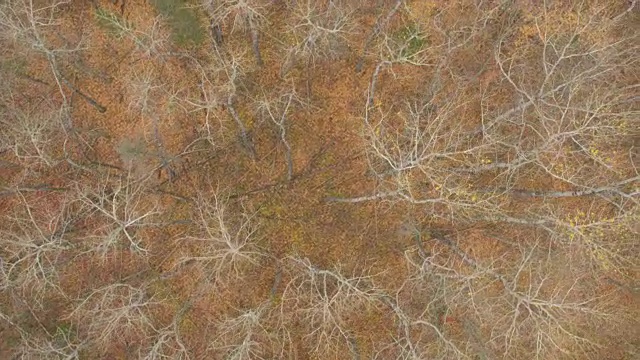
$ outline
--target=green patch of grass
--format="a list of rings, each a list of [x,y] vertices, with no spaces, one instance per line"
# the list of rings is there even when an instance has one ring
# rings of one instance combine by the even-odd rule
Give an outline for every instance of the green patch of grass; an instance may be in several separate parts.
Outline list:
[[[95,12],[95,16],[99,25],[112,35],[118,38],[124,37],[127,32],[131,32],[133,30],[133,26],[122,17],[117,14],[102,8],[97,8]]]
[[[396,41],[402,50],[401,55],[407,58],[411,58],[416,55],[423,50],[426,45],[428,45],[428,42],[426,38],[419,28],[414,24],[410,24],[392,34],[395,41]]]
[[[71,338],[74,334],[74,332],[71,324],[67,323],[62,323],[57,325],[56,330],[56,337],[67,338]]]
[[[205,38],[205,31],[195,9],[188,7],[186,0],[153,0],[153,4],[159,13],[167,19],[172,29],[172,36],[173,40],[177,45],[182,47],[195,46],[202,44]]]
[[[16,74],[25,73],[27,66],[27,62],[25,58],[21,57],[11,57],[13,58],[4,59],[0,60],[0,70],[5,71],[8,73],[12,73]]]
[[[139,161],[143,160],[147,153],[146,146],[143,139],[139,138],[131,139],[127,138],[123,139],[116,149],[121,158],[122,162],[128,163],[134,161]]]

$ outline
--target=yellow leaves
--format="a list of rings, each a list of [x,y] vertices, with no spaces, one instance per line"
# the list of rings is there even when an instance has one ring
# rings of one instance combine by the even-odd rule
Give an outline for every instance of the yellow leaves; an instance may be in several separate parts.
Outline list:
[[[562,173],[566,170],[568,170],[565,164],[558,162],[553,162],[551,165],[551,167],[553,171],[558,173]]]
[[[604,250],[598,248],[593,250],[592,253],[593,256],[595,261],[606,271],[611,270],[612,266],[611,260]]]
[[[487,158],[482,158],[480,161],[480,163],[484,165],[485,164],[491,164],[492,162],[492,160]]]
[[[595,213],[578,210],[573,214],[567,215],[566,220],[569,226],[565,229],[565,233],[572,244],[579,240],[578,245],[582,248],[585,254],[604,271],[615,270],[614,259],[618,257],[618,253],[620,249],[612,240],[611,235],[614,233],[623,237],[623,229],[619,228],[623,226],[622,219],[609,217],[599,217]]]
[[[518,34],[514,42],[515,47],[520,47],[524,45],[530,41],[528,40],[535,38],[538,34],[538,30],[534,22],[521,26],[518,30]]]
[[[534,27],[540,28],[542,41],[547,40],[543,38],[544,34],[555,34],[570,33],[575,29],[583,26],[581,17],[576,12],[566,11],[556,11],[554,12],[548,12],[543,16],[537,17],[534,21]]]
[[[263,216],[268,217],[281,217],[286,215],[287,211],[286,207],[281,204],[279,204],[275,202],[271,202],[266,204],[265,204],[259,208],[258,212]]]
[[[291,244],[295,247],[297,247],[301,246],[304,242],[304,234],[300,228],[296,227],[291,227],[290,232],[289,232]]]
[[[585,219],[586,220],[588,219],[588,215],[583,211],[582,210],[578,210],[574,216],[568,215],[567,217],[567,221],[568,221],[570,226],[573,227],[580,226],[586,223]]]
[[[517,30],[513,44],[515,48],[521,48],[536,41],[538,43],[553,43],[557,46],[564,45],[568,42],[578,41],[587,46],[591,45],[607,43],[607,26],[599,25],[600,21],[594,21],[587,15],[591,12],[594,17],[601,17],[596,8],[575,10],[563,9],[558,8],[552,11],[548,11],[544,13],[528,14],[523,17],[523,22]],[[605,21],[610,20],[602,17],[601,21]]]
[[[409,14],[413,21],[427,28],[432,20],[432,16],[434,15],[438,8],[438,4],[434,1],[426,1],[422,0],[409,3],[407,6],[409,10]]]
[[[614,159],[615,158],[611,157],[616,155],[616,153],[614,150],[613,152],[608,154],[604,153],[599,149],[595,146],[591,145],[588,149],[589,155],[594,159],[604,165],[608,166],[612,166],[614,163]],[[606,156],[609,155],[611,156]]]

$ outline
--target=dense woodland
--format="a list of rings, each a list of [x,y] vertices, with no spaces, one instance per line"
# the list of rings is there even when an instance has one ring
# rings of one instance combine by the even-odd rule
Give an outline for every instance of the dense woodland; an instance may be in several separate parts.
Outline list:
[[[0,359],[638,359],[640,355],[640,0],[0,0]]]

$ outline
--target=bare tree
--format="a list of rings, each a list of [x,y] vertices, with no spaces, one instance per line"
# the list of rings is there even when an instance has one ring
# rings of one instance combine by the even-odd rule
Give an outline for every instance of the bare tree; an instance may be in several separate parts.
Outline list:
[[[359,58],[356,65],[356,72],[361,72],[364,66],[365,56],[369,50],[369,48],[378,35],[380,34],[393,18],[395,14],[399,11],[405,0],[396,0],[395,5],[387,12],[385,17],[380,16],[377,20],[371,32],[368,37],[367,37],[363,47],[362,54]]]
[[[0,9],[0,24],[3,29],[2,33],[8,38],[16,42],[23,44],[27,50],[27,54],[32,50],[34,54],[43,55],[47,62],[64,102],[68,101],[65,93],[63,83],[60,76],[60,69],[58,57],[64,53],[82,50],[83,46],[81,42],[74,48],[57,47],[49,42],[46,36],[43,32],[43,28],[58,27],[61,25],[54,15],[59,8],[70,2],[65,0],[57,1],[48,1],[43,3],[25,0],[15,0],[9,2],[3,3]]]
[[[188,349],[183,341],[180,329],[180,325],[185,314],[192,305],[191,301],[187,301],[181,308],[179,308],[171,322],[165,327],[158,329],[154,329],[155,333],[152,338],[152,343],[150,347],[140,352],[140,359],[151,360],[171,359],[180,360],[187,360],[191,359]]]
[[[139,234],[145,227],[157,224],[151,220],[160,213],[159,203],[145,195],[145,189],[149,179],[149,175],[141,180],[134,179],[131,175],[120,176],[107,174],[101,181],[93,186],[87,186],[80,184],[76,184],[76,190],[80,196],[79,201],[92,210],[90,216],[97,224],[94,230],[88,236],[91,243],[88,251],[96,252],[105,255],[110,251],[125,245],[132,251],[143,255],[148,252],[144,239]]]
[[[259,0],[224,0],[220,1],[214,0],[203,0],[203,5],[209,14],[214,28],[218,30],[211,30],[220,32],[216,37],[216,43],[221,42],[221,35],[220,25],[230,23],[231,33],[237,30],[245,31],[248,30],[251,36],[252,48],[256,61],[259,66],[263,66],[263,60],[260,50],[259,35],[261,26],[266,20],[264,14],[266,10],[267,3]]]
[[[548,242],[537,241],[532,248],[528,246],[529,239],[514,239],[504,253],[498,254],[491,259],[479,260],[458,247],[454,240],[435,234],[442,247],[426,255],[418,246],[407,252],[407,262],[415,269],[401,294],[404,303],[415,299],[429,299],[419,303],[419,308],[414,300],[412,314],[420,314],[424,321],[430,321],[441,329],[454,325],[462,327],[464,332],[450,338],[464,350],[465,357],[477,352],[488,358],[516,356],[521,353],[533,354],[541,358],[554,357],[560,354],[575,353],[585,354],[599,347],[594,335],[584,331],[587,327],[613,319],[613,309],[607,304],[606,295],[583,297],[595,290],[595,284],[583,275],[582,269],[566,261],[565,255],[551,253]]]
[[[69,89],[103,114],[107,109],[95,99],[72,83],[64,73],[64,66],[68,56],[87,49],[87,45],[82,37],[75,44],[69,43],[61,33],[50,30],[60,28],[62,24],[55,15],[70,2],[66,0],[59,0],[39,2],[28,0],[13,0],[3,4],[0,10],[0,24],[6,37],[19,44],[27,57],[33,56],[42,57],[50,70],[61,96],[62,103],[60,109],[61,116],[66,113],[70,99],[66,93],[65,89]],[[70,124],[64,123],[64,127],[71,128]]]
[[[64,234],[72,227],[72,220],[68,216],[65,203],[57,209],[52,206],[44,212],[30,204],[22,193],[17,192],[20,201],[13,214],[7,214],[3,220],[7,221],[8,226],[0,230],[2,249],[2,289],[18,289],[29,300],[41,306],[45,305],[40,303],[44,296],[48,296],[54,293],[65,294],[59,283],[59,268],[63,255],[74,247]]]
[[[285,44],[286,57],[281,66],[280,74],[283,78],[296,64],[303,61],[306,71],[308,96],[311,96],[311,76],[310,72],[315,63],[324,59],[334,57],[341,53],[341,48],[347,44],[347,35],[353,30],[353,24],[351,20],[352,12],[346,2],[330,0],[326,1],[317,1],[305,0],[303,1],[295,1],[293,5],[293,12],[291,16],[290,35],[293,39],[292,44]]]
[[[596,14],[567,31],[567,37],[539,35],[547,41],[544,45],[525,48],[526,54],[513,55],[506,61],[499,45],[495,54],[496,65],[516,98],[522,98],[518,103],[489,116],[485,107],[478,128],[471,122],[455,121],[468,111],[469,104],[461,95],[466,84],[453,77],[443,77],[444,63],[436,58],[431,86],[426,98],[408,104],[399,112],[389,115],[393,106],[377,106],[373,96],[378,67],[372,80],[364,116],[365,132],[371,151],[370,162],[383,187],[374,194],[340,201],[353,202],[384,198],[398,198],[414,203],[443,207],[437,212],[456,217],[490,219],[517,219],[503,204],[507,199],[527,193],[525,189],[514,190],[514,184],[533,174],[542,181],[559,181],[574,189],[567,192],[540,191],[540,196],[548,199],[566,196],[579,197],[605,195],[605,200],[620,208],[622,203],[635,204],[633,188],[638,176],[628,146],[631,134],[623,124],[637,112],[632,103],[634,85],[618,84],[609,77],[613,69],[632,67],[636,60],[627,52],[635,49],[629,36],[610,43],[603,40],[583,47],[575,39],[581,34],[590,33],[598,20]],[[487,174],[493,174],[495,187],[479,189],[475,185]],[[548,222],[542,216],[529,214],[519,222],[543,225]],[[470,44],[468,35],[454,46],[446,46],[452,51]],[[542,62],[531,63],[528,56],[542,56]],[[603,155],[603,147],[612,147],[607,155]],[[480,100],[487,101],[486,91]],[[523,75],[541,74],[537,77]],[[403,53],[397,49],[391,53]],[[382,61],[391,65],[393,61]]]
[[[270,303],[263,303],[257,307],[242,311],[236,316],[230,316],[221,320],[218,324],[215,325],[218,335],[210,345],[209,350],[214,353],[221,354],[226,358],[233,359],[267,359],[272,347],[271,342],[275,340],[264,323],[269,317]]]
[[[146,58],[162,56],[166,49],[169,38],[169,34],[167,30],[163,28],[162,16],[155,17],[150,23],[146,22],[147,26],[142,28],[137,28],[134,22],[124,18],[120,15],[103,8],[97,7],[95,11],[95,16],[100,24],[113,36],[120,40],[129,40],[135,47],[138,52]]]
[[[304,340],[312,354],[335,354],[338,349],[352,349],[353,339],[347,318],[352,317],[370,307],[375,307],[379,296],[378,292],[371,282],[373,278],[369,275],[361,275],[347,276],[342,274],[340,270],[326,270],[316,267],[307,259],[291,258],[292,269],[296,274],[286,286],[280,299],[280,305],[281,317],[286,320],[289,315],[303,320]]]
[[[434,295],[464,332],[447,335],[444,324],[426,316],[436,302],[428,303],[423,314],[406,311],[402,291],[397,298],[407,328],[425,328],[425,337],[405,336],[391,349],[403,349],[398,357],[468,358],[472,351],[483,353],[485,358],[509,357],[535,353],[537,357],[587,356],[601,347],[594,336],[597,321],[610,321],[614,310],[607,305],[607,292],[595,296],[600,279],[638,267],[632,256],[638,247],[628,240],[637,237],[637,230],[626,220],[637,216],[638,176],[629,121],[638,116],[636,86],[619,73],[637,66],[637,35],[597,35],[613,28],[610,16],[598,7],[580,9],[584,16],[567,19],[543,10],[514,28],[512,15],[497,8],[486,10],[478,6],[474,23],[458,33],[444,29],[446,15],[435,16],[434,27],[409,36],[435,40],[433,48],[444,50],[444,55],[429,48],[416,49],[407,58],[407,48],[391,34],[384,38],[380,61],[374,70],[364,110],[364,137],[368,145],[368,163],[376,179],[376,188],[358,197],[328,199],[335,202],[390,201],[418,206],[428,212],[430,221],[448,228],[502,226],[501,234],[530,233],[512,242],[511,252],[492,259],[476,259],[439,234],[435,245],[414,249],[425,269],[422,277],[447,293]],[[492,76],[498,80],[482,86],[478,97],[464,95],[476,87],[481,76],[460,76],[454,65],[474,46],[471,40],[490,35],[488,19],[502,20],[508,29],[495,39]],[[383,68],[395,75],[404,71],[400,65],[423,68],[429,79],[426,88],[414,100],[398,105],[379,83]],[[479,117],[470,118],[465,114],[478,110],[471,102],[480,103]]]
[[[265,98],[258,101],[257,108],[258,112],[264,117],[266,117],[276,126],[278,135],[285,149],[285,159],[287,171],[287,181],[291,181],[293,177],[293,168],[292,149],[287,134],[287,128],[290,128],[287,118],[289,112],[293,110],[294,103],[302,104],[302,99],[299,98],[294,89],[286,92],[274,99]]]
[[[5,110],[0,122],[2,129],[0,133],[0,145],[2,149],[11,151],[18,160],[25,165],[32,163],[52,167],[56,165],[58,161],[52,143],[58,135],[60,117],[48,100],[42,99],[43,106],[24,109],[17,105],[16,95],[10,92],[7,96],[7,102],[3,101],[11,111]]]
[[[262,253],[255,243],[256,226],[250,214],[232,214],[222,199],[214,195],[213,199],[207,199],[203,194],[196,201],[197,206],[194,218],[197,227],[195,232],[191,235],[178,239],[178,243],[186,245],[183,254],[174,266],[178,268],[189,264],[196,264],[204,272],[205,280],[218,284],[241,279],[248,267],[257,265]],[[187,251],[190,247],[193,251]]]
[[[26,360],[33,359],[40,359],[45,358],[49,359],[71,360],[80,359],[80,354],[86,345],[78,340],[72,329],[67,329],[57,328],[55,332],[51,332],[45,331],[45,335],[41,336],[35,336],[20,328],[21,342],[14,354],[13,358]]]
[[[255,147],[245,124],[238,113],[236,101],[238,97],[238,87],[241,80],[245,75],[243,65],[241,62],[241,58],[233,56],[228,60],[218,48],[216,50],[220,64],[218,71],[222,80],[219,90],[220,98],[216,99],[226,107],[229,113],[237,126],[241,143],[244,148],[254,160],[256,156]]]
[[[101,351],[105,351],[117,341],[122,341],[128,339],[141,339],[152,327],[151,309],[159,303],[148,292],[145,286],[138,287],[122,283],[115,283],[94,290],[82,297],[67,318],[75,320],[82,335],[86,334],[91,343],[98,347]]]

